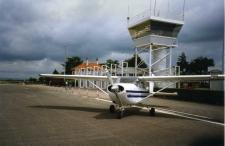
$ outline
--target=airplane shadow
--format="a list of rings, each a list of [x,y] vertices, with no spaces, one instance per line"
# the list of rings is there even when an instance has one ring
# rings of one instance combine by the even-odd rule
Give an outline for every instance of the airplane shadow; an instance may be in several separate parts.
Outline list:
[[[80,111],[89,112],[96,113],[100,113],[94,117],[97,119],[113,119],[117,118],[112,114],[111,115],[107,109],[96,108],[90,107],[83,107],[67,106],[60,106],[44,105],[36,105],[34,106],[28,106],[29,108],[33,108],[48,109],[64,110]]]
[[[36,105],[32,106],[27,106],[30,108],[48,109],[65,110],[80,111],[96,113],[100,113],[98,115],[94,116],[94,118],[99,119],[115,119],[117,118],[117,114],[115,113],[116,114],[109,113],[109,110],[107,109],[96,108],[90,107],[84,107],[66,106],[62,106],[44,105]],[[128,110],[127,108],[124,114],[124,117],[135,116],[148,116],[149,118],[149,113],[145,111],[141,111],[141,109],[139,108],[129,108]],[[168,118],[184,119],[184,118],[169,114],[156,112],[156,113],[155,117]]]

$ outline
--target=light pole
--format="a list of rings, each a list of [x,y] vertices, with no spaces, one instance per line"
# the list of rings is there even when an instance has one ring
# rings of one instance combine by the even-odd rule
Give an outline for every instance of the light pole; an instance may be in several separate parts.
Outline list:
[[[64,63],[64,84],[65,82],[65,77],[66,71],[66,67],[67,55],[67,48],[65,46],[65,50]]]

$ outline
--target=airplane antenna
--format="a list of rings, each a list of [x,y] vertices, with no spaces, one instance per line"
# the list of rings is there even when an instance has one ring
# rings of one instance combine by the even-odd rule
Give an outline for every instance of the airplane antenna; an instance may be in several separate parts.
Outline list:
[[[128,11],[127,16],[130,17],[130,0],[128,0]]]
[[[65,47],[65,55],[64,59],[65,63],[64,66],[64,83],[65,81],[66,68],[67,56],[67,47]]]
[[[149,16],[151,17],[151,4],[152,0],[150,0],[149,7],[149,13],[150,15]]]
[[[128,0],[128,5],[127,18],[127,25],[129,25],[130,13],[130,0]]]
[[[170,0],[168,0],[168,8],[167,12],[168,18],[170,16],[169,12],[170,14]]]
[[[185,6],[186,0],[184,0],[183,7],[183,19],[184,21],[185,13]]]
[[[156,5],[156,0],[155,0],[154,7],[154,15],[155,17]]]

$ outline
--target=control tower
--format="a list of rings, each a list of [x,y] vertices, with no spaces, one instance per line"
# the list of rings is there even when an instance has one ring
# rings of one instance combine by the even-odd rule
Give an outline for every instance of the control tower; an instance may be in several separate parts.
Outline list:
[[[160,75],[173,75],[172,66],[172,56],[171,58],[173,48],[177,47],[178,43],[177,41],[177,37],[181,29],[184,24],[184,7],[185,1],[183,1],[183,10],[176,12],[171,12],[171,14],[169,9],[173,9],[172,7],[168,8],[167,13],[161,13],[160,4],[157,5],[158,0],[150,0],[150,8],[132,17],[128,16],[127,18],[128,22],[128,29],[132,39],[136,48],[135,52],[136,56],[141,53],[147,53],[148,59],[148,68],[142,69],[145,73],[145,75],[150,75],[150,76],[154,74],[155,76]],[[140,62],[138,65],[136,58],[135,69],[135,76],[137,76],[137,70],[139,70]],[[158,83],[155,85],[161,88],[166,87],[166,83]],[[165,6],[165,3],[161,3],[161,4]],[[170,1],[169,0],[168,0],[168,5]],[[176,7],[176,3],[174,6]]]

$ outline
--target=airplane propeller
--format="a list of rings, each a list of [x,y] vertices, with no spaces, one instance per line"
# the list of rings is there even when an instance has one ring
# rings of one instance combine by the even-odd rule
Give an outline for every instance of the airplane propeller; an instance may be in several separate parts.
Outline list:
[[[119,90],[119,86],[117,85],[113,85],[112,84],[111,91],[116,92],[120,91]]]

